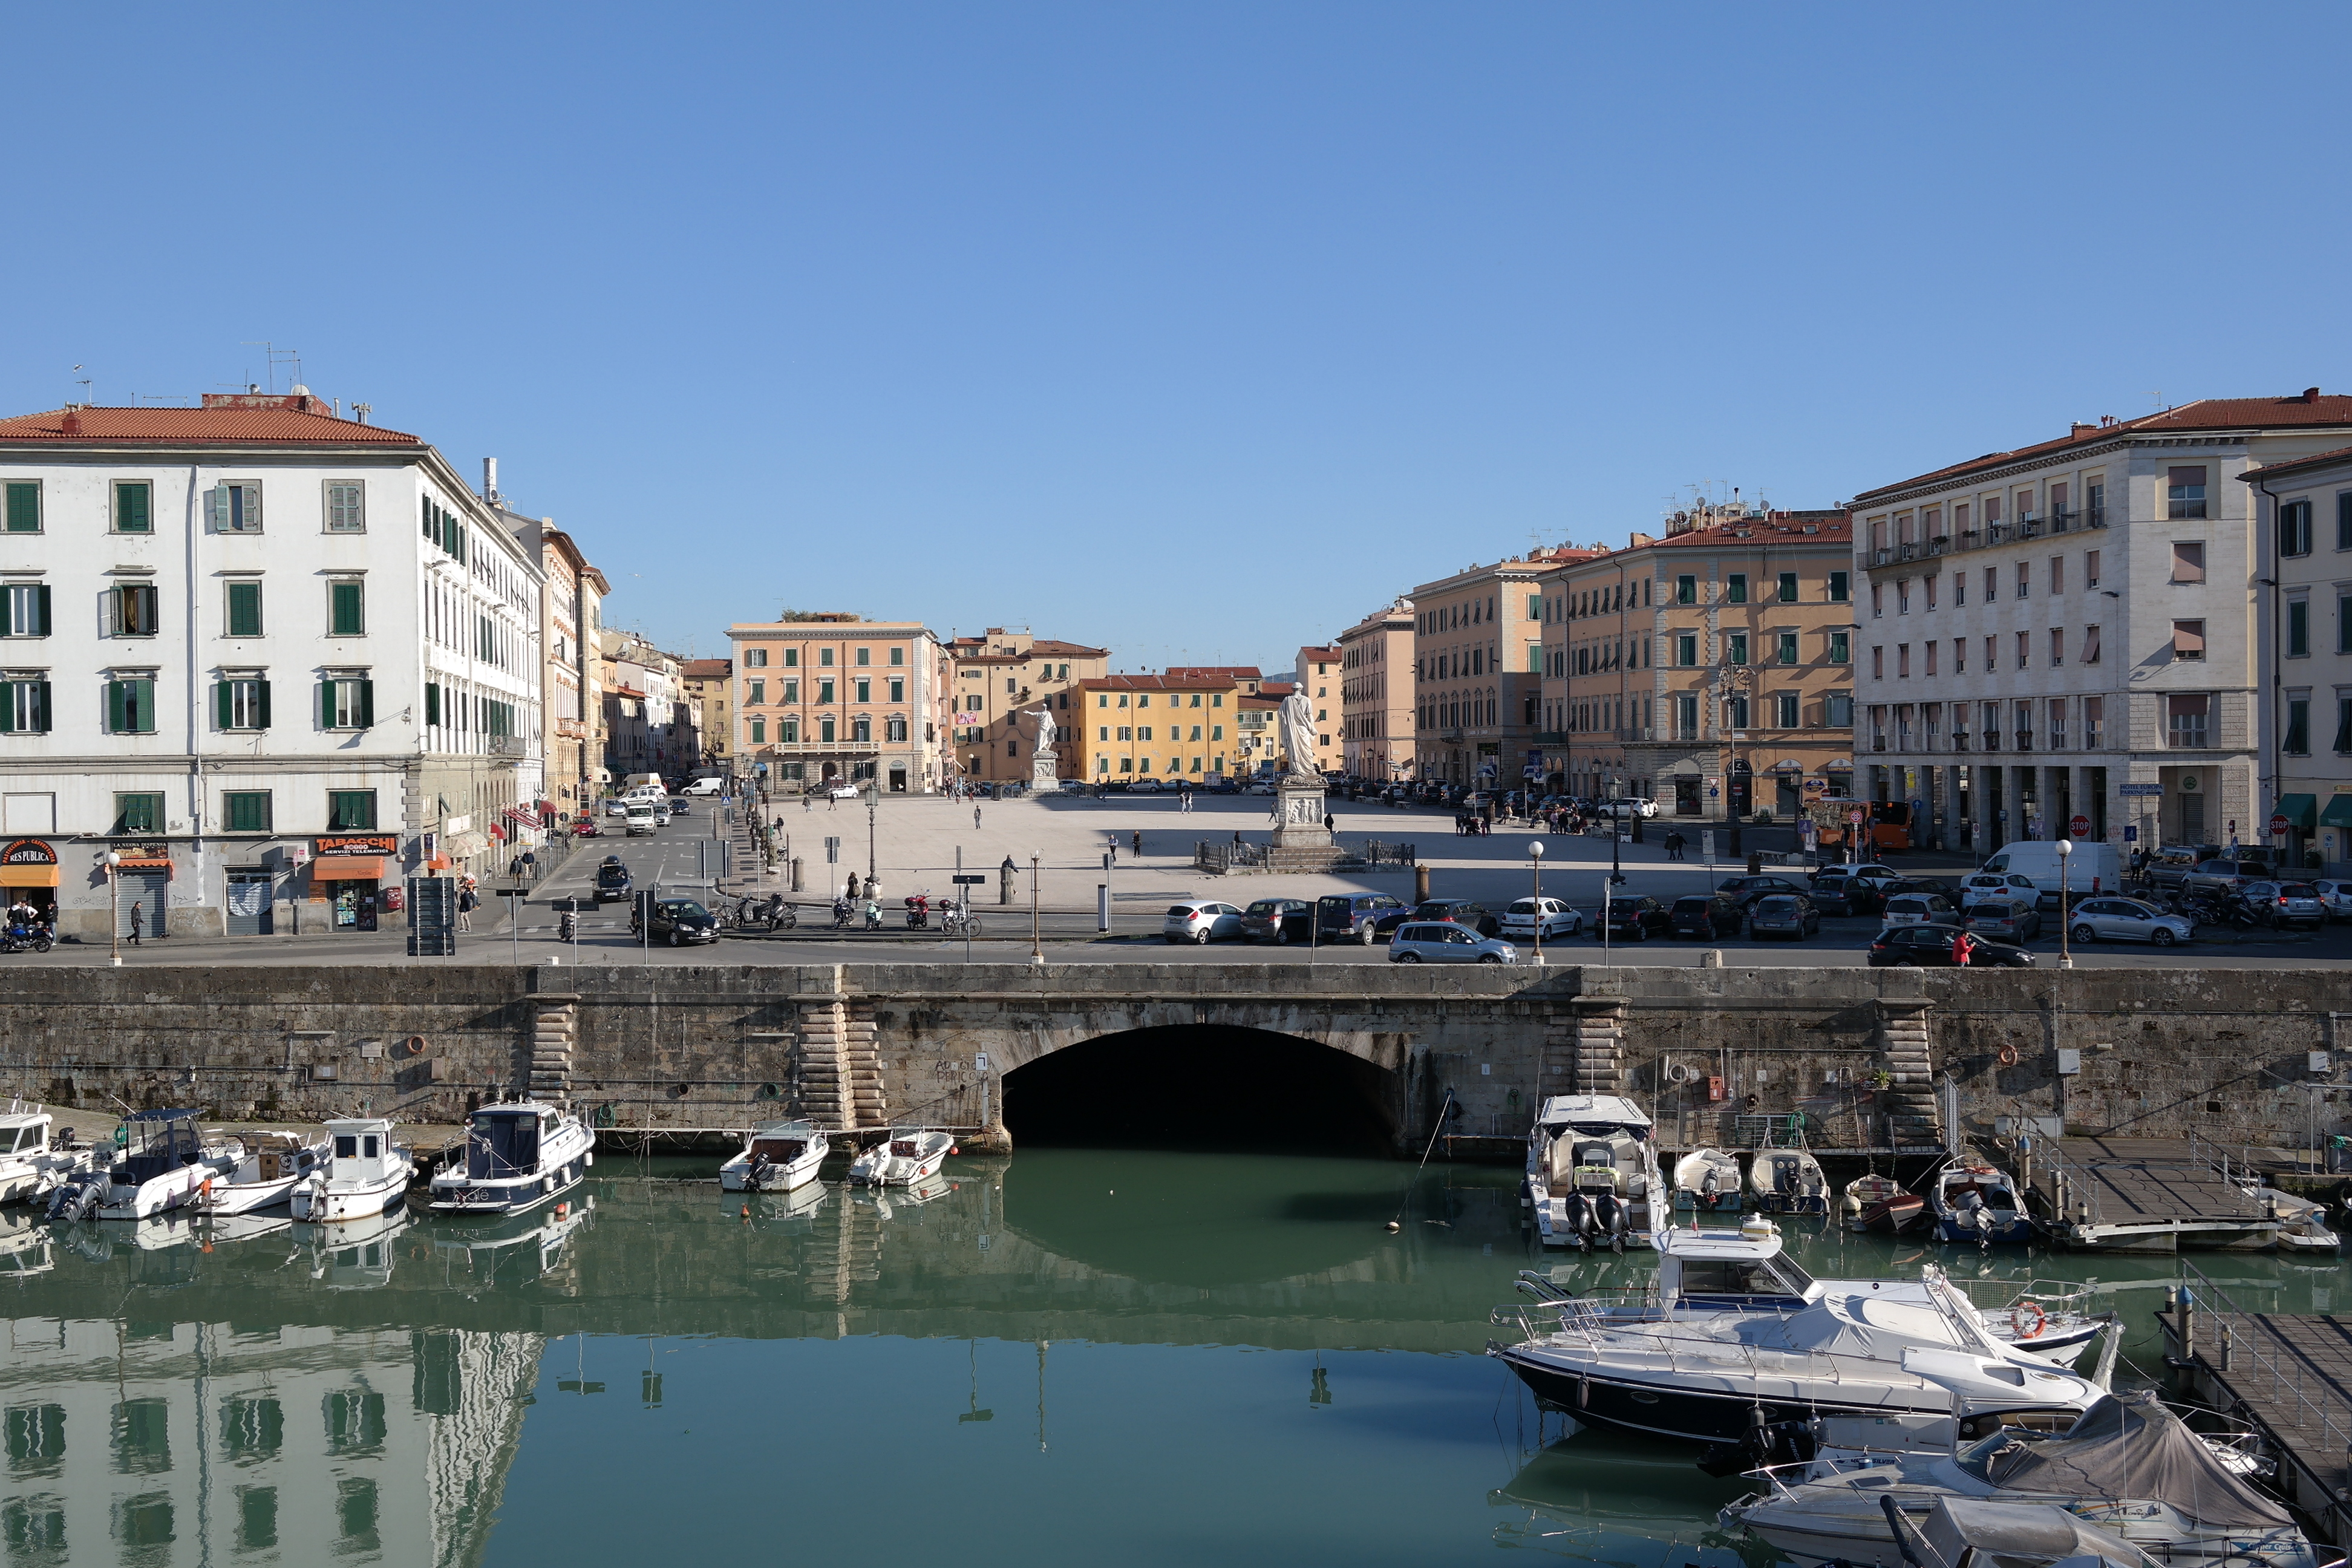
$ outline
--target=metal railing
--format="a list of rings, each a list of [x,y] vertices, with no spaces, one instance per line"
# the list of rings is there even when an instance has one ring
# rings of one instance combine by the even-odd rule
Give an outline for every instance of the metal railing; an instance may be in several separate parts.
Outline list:
[[[2241,1396],[2263,1396],[2263,1384],[2275,1408],[2294,1415],[2293,1426],[2308,1434],[2316,1424],[2320,1453],[2342,1456],[2352,1444],[2352,1402],[2333,1380],[2309,1367],[2276,1331],[2237,1304],[2192,1262],[2180,1260],[2184,1275],[2195,1282],[2188,1293],[2192,1311],[2189,1333],[2179,1347],[2184,1360],[2197,1357],[2195,1317],[2209,1310],[2215,1317],[2214,1354],[2209,1364],[2230,1378],[2231,1388]]]

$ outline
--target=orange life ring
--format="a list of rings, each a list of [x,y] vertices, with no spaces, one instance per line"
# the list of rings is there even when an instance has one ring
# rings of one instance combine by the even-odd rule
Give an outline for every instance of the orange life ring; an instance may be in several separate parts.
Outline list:
[[[2012,1330],[2020,1340],[2029,1340],[2040,1337],[2046,1325],[2046,1314],[2037,1302],[2028,1300],[2018,1302],[2012,1309],[2011,1318]]]
[[[423,1054],[426,1047],[426,1042],[423,1037],[413,1035],[405,1039],[404,1046],[405,1052],[412,1057]]]
[[[2001,1047],[1998,1054],[1998,1060],[2001,1067],[2013,1067],[2019,1059],[2019,1054],[2013,1043]]]

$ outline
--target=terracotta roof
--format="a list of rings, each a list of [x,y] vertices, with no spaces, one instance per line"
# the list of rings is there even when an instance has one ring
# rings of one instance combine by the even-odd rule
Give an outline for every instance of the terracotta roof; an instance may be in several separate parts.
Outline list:
[[[1262,682],[1257,695],[1276,699],[1285,698],[1297,689],[1297,682],[1279,680],[1266,680]]]
[[[19,442],[173,445],[226,443],[264,445],[297,443],[424,447],[422,439],[413,435],[292,406],[266,407],[92,407],[68,408],[0,419],[0,444]]]
[[[1340,649],[1334,646],[1303,647],[1299,651],[1302,657],[1311,659],[1319,659],[1327,661],[1337,660],[1340,656]]]
[[[1684,548],[1818,543],[1852,540],[1852,518],[1847,512],[1825,515],[1803,514],[1785,519],[1777,517],[1734,519],[1716,525],[1668,535],[1617,553],[1630,553],[1638,550]]]
[[[2345,447],[2316,454],[2305,458],[2275,463],[2247,470],[2239,476],[2243,482],[2257,483],[2268,479],[2339,465],[2352,459],[2352,447]]]
[[[690,658],[681,662],[680,672],[682,678],[691,679],[726,679],[732,674],[732,661],[725,658]]]
[[[1262,672],[1255,667],[1170,667],[1167,672],[1170,676],[1188,679],[1221,677],[1242,680],[1255,680],[1262,679]]]
[[[609,693],[628,699],[646,700],[647,695],[645,691],[626,685],[616,683],[605,689]]]
[[[1108,649],[1050,639],[1042,639],[1032,645],[1031,651],[1034,655],[1046,655],[1092,658],[1108,656]]]
[[[2269,429],[2336,426],[2352,427],[2352,395],[2321,395],[2315,387],[2301,395],[2274,398],[2202,399],[2150,416],[2104,426],[2075,426],[2068,436],[1977,458],[1869,490],[1855,498],[1856,506],[1871,503],[1874,498],[2074,448],[2095,446],[2124,435],[2159,434],[2243,428]]]
[[[1214,674],[1196,672],[1171,672],[1167,675],[1115,675],[1089,678],[1073,684],[1080,690],[1103,690],[1150,691],[1171,689],[1223,689],[1233,684],[1232,680]]]

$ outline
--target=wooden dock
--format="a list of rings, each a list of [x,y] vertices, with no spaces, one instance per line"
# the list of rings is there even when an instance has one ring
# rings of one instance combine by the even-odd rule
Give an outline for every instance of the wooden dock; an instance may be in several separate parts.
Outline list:
[[[2105,1251],[2170,1253],[2189,1247],[2266,1247],[2274,1244],[2278,1217],[2241,1185],[2253,1173],[2229,1166],[2226,1156],[2184,1141],[2077,1137],[2043,1141],[2015,1162],[2017,1173],[2024,1178],[2033,1215],[2050,1235],[2071,1247]]]
[[[2192,1265],[2183,1265],[2189,1283],[2172,1306],[2159,1312],[2169,1363],[2200,1403],[2238,1418],[2254,1429],[2278,1462],[2273,1489],[2305,1517],[2311,1532],[2341,1549],[2352,1541],[2352,1321],[2334,1314],[2284,1314],[2242,1310]]]

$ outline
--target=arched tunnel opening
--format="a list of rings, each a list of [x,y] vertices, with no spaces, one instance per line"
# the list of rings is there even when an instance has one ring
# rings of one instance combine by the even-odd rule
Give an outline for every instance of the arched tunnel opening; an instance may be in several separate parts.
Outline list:
[[[1064,1048],[1007,1074],[1003,1114],[1015,1146],[1274,1151],[1374,1156],[1393,1154],[1402,1087],[1394,1074],[1347,1052],[1289,1035],[1231,1026],[1179,1026],[1128,1031]]]

